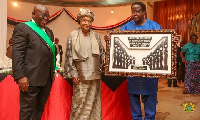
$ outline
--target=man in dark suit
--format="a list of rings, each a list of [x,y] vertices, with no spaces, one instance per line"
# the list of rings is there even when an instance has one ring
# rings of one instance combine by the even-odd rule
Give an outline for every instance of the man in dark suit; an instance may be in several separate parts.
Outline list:
[[[57,43],[59,43],[59,39],[57,38],[55,38],[56,54],[56,66],[59,67],[60,67],[60,66],[62,62],[62,57],[63,53],[62,46]]]
[[[44,109],[45,104],[48,98],[54,78],[55,60],[55,46],[53,43],[54,38],[53,33],[49,28],[45,27],[48,21],[49,15],[49,11],[45,6],[41,5],[36,5],[33,10],[32,15],[32,19],[28,22],[18,24],[14,29],[12,39],[13,39],[12,58],[13,72],[14,78],[18,85],[20,90],[20,120],[40,120]]]

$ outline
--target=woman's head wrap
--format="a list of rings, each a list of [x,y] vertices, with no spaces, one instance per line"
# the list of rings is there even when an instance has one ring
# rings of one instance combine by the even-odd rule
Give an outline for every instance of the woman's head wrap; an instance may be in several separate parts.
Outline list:
[[[82,9],[78,15],[77,16],[77,20],[79,24],[81,19],[81,18],[86,16],[91,18],[92,23],[94,20],[94,16],[93,12],[88,9]]]

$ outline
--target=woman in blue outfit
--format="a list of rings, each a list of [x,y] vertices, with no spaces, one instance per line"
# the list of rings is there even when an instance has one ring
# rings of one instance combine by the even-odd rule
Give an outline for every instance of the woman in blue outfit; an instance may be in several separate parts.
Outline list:
[[[190,42],[184,45],[180,54],[183,62],[185,62],[185,67],[186,71],[185,74],[185,78],[184,82],[185,90],[184,94],[191,93],[200,93],[200,44],[197,43],[198,36],[196,34],[192,34],[190,37]]]

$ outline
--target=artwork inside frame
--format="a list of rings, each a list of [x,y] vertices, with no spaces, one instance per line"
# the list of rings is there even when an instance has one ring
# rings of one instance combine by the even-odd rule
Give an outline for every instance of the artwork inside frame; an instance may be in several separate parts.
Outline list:
[[[105,75],[114,76],[125,76],[129,77],[133,76],[144,77],[170,78],[176,78],[176,47],[177,41],[174,39],[177,39],[175,30],[161,29],[163,30],[139,30],[117,31],[109,31],[110,36],[111,36],[109,41],[106,41],[106,52],[105,71]]]

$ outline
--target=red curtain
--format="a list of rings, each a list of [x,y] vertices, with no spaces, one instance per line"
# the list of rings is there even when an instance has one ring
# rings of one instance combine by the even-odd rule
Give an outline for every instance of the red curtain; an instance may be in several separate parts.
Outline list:
[[[163,29],[176,29],[177,33],[177,34],[182,36],[183,41],[188,42],[188,35],[189,25],[192,18],[200,11],[200,6],[199,8],[200,2],[200,0],[168,0],[164,1],[154,2],[154,21],[155,21],[161,25]]]

